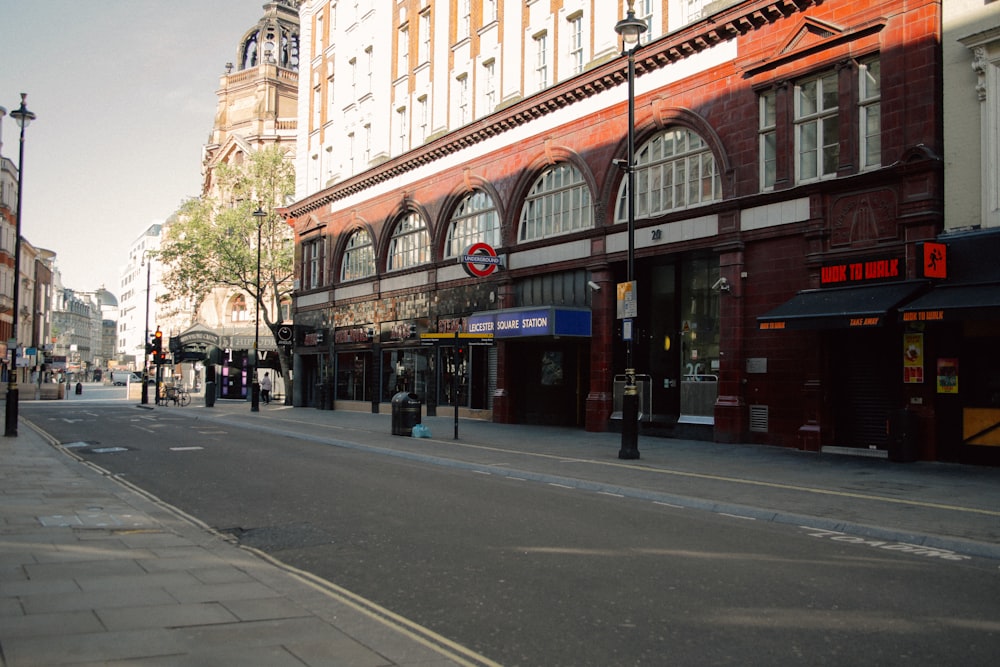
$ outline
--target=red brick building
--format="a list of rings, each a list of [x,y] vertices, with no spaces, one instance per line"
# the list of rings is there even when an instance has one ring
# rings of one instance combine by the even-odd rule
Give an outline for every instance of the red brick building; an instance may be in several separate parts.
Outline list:
[[[733,3],[641,46],[636,53],[636,274],[635,367],[640,375],[642,432],[806,448],[838,446],[885,452],[893,445],[885,424],[906,404],[904,333],[896,308],[925,289],[918,252],[942,227],[940,2],[837,3],[808,0],[757,0]],[[625,370],[617,285],[626,281],[627,231],[623,172],[615,164],[627,156],[626,62],[616,55],[554,85],[308,196],[285,209],[297,236],[296,403],[321,407],[379,409],[398,391],[415,392],[430,411],[451,404],[506,422],[561,423],[599,431],[618,427],[617,380]],[[419,334],[459,331],[493,331],[493,347],[423,347]],[[485,242],[504,260],[504,267],[485,276],[468,275],[461,262],[466,247]],[[922,443],[922,455],[933,459],[935,443],[929,434]]]

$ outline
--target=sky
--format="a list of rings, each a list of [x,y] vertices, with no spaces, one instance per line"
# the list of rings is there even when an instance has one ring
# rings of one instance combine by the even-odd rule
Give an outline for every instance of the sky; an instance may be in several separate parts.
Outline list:
[[[119,298],[121,272],[128,260],[128,248],[152,224],[165,221],[186,198],[200,195],[202,149],[213,127],[219,83],[227,62],[235,62],[239,40],[263,15],[263,0],[0,0],[0,105],[8,111],[2,122],[1,154],[18,164],[19,128],[9,114],[20,106],[20,93],[27,93],[27,108],[38,116],[25,130],[21,236],[34,246],[54,251],[64,286],[82,292],[104,287]]]

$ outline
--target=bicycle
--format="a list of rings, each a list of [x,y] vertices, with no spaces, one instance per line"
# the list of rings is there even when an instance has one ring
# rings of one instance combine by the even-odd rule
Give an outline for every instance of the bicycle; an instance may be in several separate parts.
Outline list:
[[[189,405],[191,401],[190,395],[186,388],[168,385],[164,387],[164,392],[160,399],[160,405],[166,405],[168,401],[173,401],[174,405],[179,405],[182,407]]]

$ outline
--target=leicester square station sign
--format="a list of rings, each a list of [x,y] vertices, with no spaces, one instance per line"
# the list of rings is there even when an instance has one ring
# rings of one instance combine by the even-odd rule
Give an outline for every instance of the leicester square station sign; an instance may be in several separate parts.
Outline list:
[[[503,260],[492,246],[484,242],[478,242],[470,246],[465,253],[459,256],[459,261],[468,275],[472,277],[484,278],[489,276],[503,265]]]

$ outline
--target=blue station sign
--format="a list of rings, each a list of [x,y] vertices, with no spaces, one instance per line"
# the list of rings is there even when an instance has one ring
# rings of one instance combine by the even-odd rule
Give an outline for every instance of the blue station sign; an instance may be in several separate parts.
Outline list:
[[[588,337],[592,335],[591,310],[550,307],[543,308],[509,309],[472,314],[468,319],[468,333],[479,334],[492,334],[496,339],[503,338],[554,336]]]

